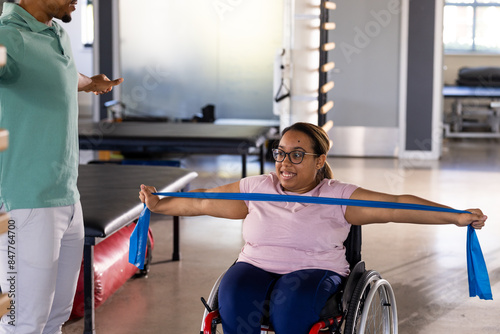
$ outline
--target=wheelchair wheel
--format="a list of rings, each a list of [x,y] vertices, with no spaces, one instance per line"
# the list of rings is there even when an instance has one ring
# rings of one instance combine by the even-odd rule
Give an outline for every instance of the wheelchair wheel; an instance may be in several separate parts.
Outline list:
[[[391,286],[386,280],[382,279],[379,273],[372,270],[367,270],[362,276],[357,284],[348,307],[345,325],[344,334],[397,334],[397,311],[395,297]]]
[[[226,272],[225,270],[218,278],[214,284],[214,285],[206,302],[211,311],[217,310],[219,306],[218,303],[218,298],[219,286],[222,279]],[[204,334],[205,321],[210,311],[207,309],[205,309],[203,316],[201,327],[200,334]],[[222,331],[221,326],[217,326],[217,324],[211,324],[210,334],[211,333],[215,334],[218,333],[222,333]]]

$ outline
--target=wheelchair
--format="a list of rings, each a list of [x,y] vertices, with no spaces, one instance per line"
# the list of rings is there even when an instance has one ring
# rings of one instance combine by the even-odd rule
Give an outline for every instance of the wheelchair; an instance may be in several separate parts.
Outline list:
[[[330,297],[322,311],[318,322],[314,324],[308,334],[326,333],[339,334],[397,334],[398,330],[397,307],[393,290],[389,282],[381,277],[377,270],[365,270],[365,264],[361,259],[361,227],[353,225],[344,244],[346,251],[346,257],[350,265],[350,275],[344,280],[336,293]],[[225,272],[218,277],[207,300],[202,297],[201,299],[205,307],[200,334],[211,334],[222,333],[221,319],[218,310],[218,289]],[[264,315],[261,327],[261,334],[273,332],[272,325]]]

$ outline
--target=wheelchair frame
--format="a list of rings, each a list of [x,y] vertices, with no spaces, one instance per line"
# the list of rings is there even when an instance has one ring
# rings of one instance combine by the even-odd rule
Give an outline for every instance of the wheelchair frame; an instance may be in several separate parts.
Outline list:
[[[381,277],[377,271],[365,269],[365,264],[361,259],[361,226],[353,225],[344,244],[346,251],[346,257],[351,269],[351,273],[339,289],[327,302],[321,313],[321,320],[314,324],[308,334],[315,334],[327,332],[335,334],[397,334],[398,330],[397,307],[394,292],[389,282]],[[218,310],[218,295],[219,285],[225,273],[219,276],[214,285],[207,300],[201,298],[205,307],[200,334],[210,334],[223,333],[217,329],[221,322]],[[261,333],[273,332],[272,326],[265,322],[261,328]]]

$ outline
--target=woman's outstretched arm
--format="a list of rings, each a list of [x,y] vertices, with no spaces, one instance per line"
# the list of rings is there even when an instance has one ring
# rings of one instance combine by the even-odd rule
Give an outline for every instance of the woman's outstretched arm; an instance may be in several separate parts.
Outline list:
[[[361,225],[375,223],[385,223],[389,222],[404,223],[427,224],[454,224],[458,226],[466,226],[470,224],[475,228],[479,229],[483,227],[487,218],[480,209],[468,209],[469,213],[457,213],[395,209],[374,208],[362,207],[348,206],[345,215],[347,221],[354,225]],[[394,195],[367,190],[362,188],[357,188],[350,197],[351,199],[389,202],[418,204],[439,207],[450,208],[446,206],[412,195]]]
[[[216,217],[231,219],[244,219],[248,213],[248,209],[244,201],[238,200],[227,200],[213,199],[191,198],[167,197],[161,198],[155,195],[156,189],[151,186],[141,185],[141,189],[139,193],[139,197],[147,206],[152,212],[175,216],[191,216],[208,215]],[[236,182],[210,189],[199,189],[193,190],[190,192],[217,192],[240,193],[239,182]]]

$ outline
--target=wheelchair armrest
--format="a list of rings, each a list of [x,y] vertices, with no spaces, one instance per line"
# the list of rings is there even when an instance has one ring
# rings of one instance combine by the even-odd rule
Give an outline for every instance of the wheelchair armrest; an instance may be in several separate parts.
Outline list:
[[[364,261],[359,261],[354,267],[351,271],[350,275],[349,275],[345,286],[343,295],[342,296],[342,307],[344,310],[347,309],[347,304],[350,300],[357,283],[362,275],[365,271],[366,270]]]
[[[204,320],[203,325],[202,331],[200,331],[200,334],[209,334],[213,333],[212,329],[213,329],[215,324],[219,324],[220,322],[220,315],[218,311],[219,310],[216,310],[209,313],[208,314]]]

